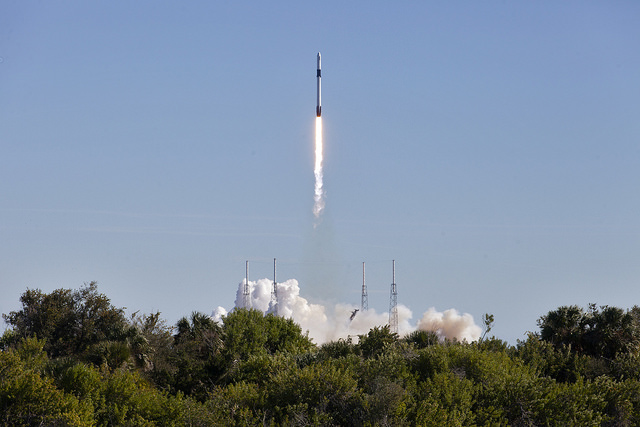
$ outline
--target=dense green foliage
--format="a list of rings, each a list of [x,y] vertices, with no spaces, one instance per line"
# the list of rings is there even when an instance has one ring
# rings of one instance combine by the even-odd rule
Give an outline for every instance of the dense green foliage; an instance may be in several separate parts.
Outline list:
[[[234,310],[219,323],[200,313],[193,313],[169,327],[158,314],[126,316],[91,284],[76,291],[61,289],[48,294],[28,289],[21,297],[22,309],[3,316],[9,327],[0,340],[0,426],[135,426],[170,425],[225,426],[281,425],[402,426],[499,426],[504,425],[611,426],[640,425],[640,308],[627,311],[612,307],[561,307],[539,318],[540,331],[513,346],[493,337],[474,343],[440,342],[433,333],[417,331],[400,338],[386,327],[377,327],[359,337],[315,346],[293,321],[252,310]],[[485,315],[485,332],[489,330],[494,316]]]

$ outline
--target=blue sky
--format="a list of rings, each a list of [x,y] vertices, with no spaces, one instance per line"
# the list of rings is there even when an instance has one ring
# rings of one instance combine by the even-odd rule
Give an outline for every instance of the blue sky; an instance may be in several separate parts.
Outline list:
[[[116,305],[143,312],[159,310],[170,323],[194,310],[210,313],[217,305],[232,307],[237,285],[244,277],[245,260],[250,260],[252,279],[271,277],[274,256],[281,279],[298,279],[302,295],[314,300],[358,303],[362,261],[366,261],[370,305],[380,311],[388,310],[391,260],[395,259],[399,301],[412,309],[415,321],[430,307],[471,313],[479,323],[483,312],[496,315],[495,335],[512,343],[536,327],[536,318],[561,305],[599,303],[627,308],[640,303],[640,198],[640,54],[640,3],[631,1],[447,2],[156,2],[4,1],[0,11],[0,312],[18,309],[20,294],[27,288],[76,288],[94,279]],[[315,117],[315,61],[318,50],[323,54],[323,102],[326,209],[321,227],[313,229],[313,144]]]

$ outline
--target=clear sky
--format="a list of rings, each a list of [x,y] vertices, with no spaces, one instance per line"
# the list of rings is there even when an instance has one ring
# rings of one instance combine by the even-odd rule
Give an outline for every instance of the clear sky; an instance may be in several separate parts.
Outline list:
[[[397,300],[412,310],[415,322],[430,307],[473,314],[478,324],[483,313],[495,314],[495,335],[512,343],[536,329],[537,318],[560,305],[598,303],[628,308],[640,302],[640,1],[299,2],[5,1],[0,6],[0,312],[19,309],[19,297],[26,288],[76,288],[94,279],[115,305],[146,313],[158,310],[171,323],[195,310],[209,313],[217,306],[232,308],[238,283],[245,277],[245,260],[250,260],[250,279],[272,277],[272,258],[278,258],[278,279],[298,279],[302,295],[313,300],[359,304],[363,260],[367,263],[368,304],[379,312],[388,310],[392,259],[396,259]],[[321,226],[312,228],[316,52],[322,52],[326,209]]]

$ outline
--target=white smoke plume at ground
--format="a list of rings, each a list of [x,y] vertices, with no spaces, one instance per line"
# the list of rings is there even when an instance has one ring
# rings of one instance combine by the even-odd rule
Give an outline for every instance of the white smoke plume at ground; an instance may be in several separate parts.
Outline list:
[[[278,284],[278,314],[286,318],[291,318],[301,326],[303,333],[307,332],[317,345],[350,337],[357,341],[357,335],[367,334],[373,327],[388,325],[389,313],[378,313],[372,309],[357,312],[353,320],[349,320],[354,310],[360,307],[349,304],[336,304],[331,308],[311,303],[300,295],[300,289],[297,280],[291,279]],[[479,339],[482,329],[475,324],[471,315],[467,314],[460,315],[455,309],[446,310],[443,314],[431,309],[426,312],[416,326],[411,325],[412,311],[407,307],[398,303],[398,332],[401,337],[418,329],[435,332],[440,339],[453,339],[470,342]],[[270,312],[271,293],[273,282],[267,278],[249,282],[249,288],[251,307],[245,307],[256,309],[266,314]],[[239,284],[234,307],[243,308],[244,281]],[[219,306],[212,314],[215,320],[221,321],[227,310]]]
[[[315,159],[314,174],[315,178],[314,199],[314,204],[313,211],[315,219],[314,227],[318,225],[320,218],[325,206],[325,202],[323,186],[323,148],[322,125],[322,117],[316,117],[315,155]]]
[[[434,308],[430,308],[418,322],[418,329],[421,330],[434,332],[440,340],[456,338],[459,341],[465,341],[469,342],[477,340],[483,331],[479,326],[475,324],[471,315],[466,313],[461,315],[457,310],[453,309],[446,310],[443,312],[437,312]]]

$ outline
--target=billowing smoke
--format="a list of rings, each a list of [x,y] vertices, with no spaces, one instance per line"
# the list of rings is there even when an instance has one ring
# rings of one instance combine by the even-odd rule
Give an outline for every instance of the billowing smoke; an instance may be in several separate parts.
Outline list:
[[[451,339],[455,338],[459,341],[465,341],[469,342],[477,340],[483,331],[479,326],[475,324],[472,316],[466,313],[461,315],[454,309],[445,310],[443,313],[437,312],[434,308],[430,308],[418,322],[418,330],[432,331],[442,340],[446,338]]]
[[[357,335],[366,334],[374,327],[388,325],[389,313],[378,313],[372,309],[357,312],[351,321],[350,318],[358,306],[347,304],[336,304],[332,307],[311,303],[300,295],[300,289],[297,280],[291,279],[278,284],[278,315],[292,319],[318,344],[349,337],[357,339]],[[417,329],[435,332],[441,339],[445,338],[471,342],[480,338],[481,330],[474,322],[471,315],[467,314],[460,315],[456,310],[452,309],[439,313],[430,308],[416,326],[411,325],[412,313],[408,307],[398,303],[398,332],[401,337]],[[271,294],[273,282],[267,278],[256,281],[249,281],[248,286],[251,304],[251,308],[267,313],[271,311]],[[243,308],[243,297],[244,281],[238,287],[235,303],[236,307]],[[219,307],[211,314],[217,321],[228,313],[223,307]]]

